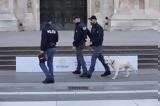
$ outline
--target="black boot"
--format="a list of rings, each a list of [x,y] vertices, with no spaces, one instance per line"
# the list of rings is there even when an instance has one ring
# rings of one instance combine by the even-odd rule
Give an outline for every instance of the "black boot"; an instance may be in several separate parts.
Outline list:
[[[82,71],[76,70],[71,73],[75,74],[81,74],[81,72]]]
[[[82,78],[86,78],[90,79],[92,75],[87,73],[85,73],[79,76]]]
[[[54,78],[47,78],[42,82],[45,84],[55,83],[55,82]]]
[[[109,71],[105,71],[101,76],[101,77],[105,77],[111,75],[111,72]]]

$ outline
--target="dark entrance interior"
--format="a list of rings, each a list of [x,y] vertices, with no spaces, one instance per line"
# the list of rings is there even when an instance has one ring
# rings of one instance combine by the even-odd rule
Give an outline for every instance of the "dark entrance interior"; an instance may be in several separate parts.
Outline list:
[[[73,30],[74,28],[74,26],[72,22],[72,18],[75,16],[80,16],[83,22],[86,23],[87,23],[87,0],[40,0],[40,20],[41,28],[43,24],[46,20],[48,16],[52,16],[52,20],[55,25],[58,28],[56,29],[63,30]]]

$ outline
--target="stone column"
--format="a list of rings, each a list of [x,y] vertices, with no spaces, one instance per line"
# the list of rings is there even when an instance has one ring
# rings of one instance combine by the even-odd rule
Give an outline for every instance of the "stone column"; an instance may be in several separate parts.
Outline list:
[[[24,13],[25,15],[23,23],[24,23],[25,30],[40,30],[40,14],[39,16],[40,12],[39,8],[40,2],[40,0],[24,0],[24,6],[25,4],[24,9]]]
[[[140,9],[145,10],[145,0],[140,0],[139,3],[139,5]]]
[[[15,15],[17,19],[18,25],[19,32],[20,31],[24,31],[25,30],[24,27],[24,20],[26,19],[24,19],[26,15],[25,13],[26,9],[25,11],[26,7],[26,3],[25,0],[14,0],[15,4],[14,2],[15,6]]]
[[[15,0],[9,0],[9,9],[11,14],[13,14],[14,6],[13,7],[14,1]]]
[[[114,4],[113,0],[100,0],[100,12],[105,18],[107,16],[108,17],[112,16],[114,12]]]
[[[159,0],[150,0],[150,7],[155,10],[157,11],[159,8]]]
[[[1,0],[0,3],[1,3],[0,18],[0,31],[17,31],[17,20],[14,13],[14,0]]]
[[[0,3],[0,12],[1,14],[8,13],[10,12],[9,5],[9,0],[1,0]]]
[[[33,7],[33,12],[35,23],[35,30],[40,30],[40,0],[32,0],[33,4],[32,3]]]
[[[14,0],[16,4],[15,5],[15,11],[16,17],[19,22],[23,23],[25,15],[25,11],[26,5],[25,0]]]
[[[92,14],[92,0],[87,0],[87,9],[88,13],[87,11],[88,14],[87,14],[89,18]]]
[[[114,5],[113,0],[100,0],[100,13],[99,11],[101,20],[99,20],[101,24],[104,28],[105,29],[109,30],[110,23],[110,19],[113,14],[114,10]],[[110,18],[107,20],[104,18],[106,17]]]
[[[149,7],[150,3],[149,1],[151,0],[145,0],[145,13],[147,13],[148,9],[149,11],[150,5]]]
[[[107,16],[108,10],[108,0],[100,0],[100,12],[103,16]]]
[[[87,21],[90,16],[91,18],[92,13],[92,4],[93,0],[87,0],[87,14],[88,12],[87,17]],[[91,26],[89,22],[88,20],[87,23],[88,27],[90,30]]]
[[[120,6],[119,0],[114,0],[114,14],[116,14],[119,9],[119,4]]]
[[[114,0],[108,0],[108,16],[111,17],[114,13]]]

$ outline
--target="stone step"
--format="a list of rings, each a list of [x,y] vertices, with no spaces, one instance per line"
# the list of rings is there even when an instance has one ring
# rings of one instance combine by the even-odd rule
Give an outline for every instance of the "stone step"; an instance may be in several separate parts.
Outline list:
[[[158,94],[156,90],[146,90],[146,93],[145,90],[139,90],[137,91],[114,91],[116,92],[110,91],[98,91],[100,92],[92,91],[93,92],[85,91],[86,92],[79,91],[73,92],[69,91],[63,92],[30,92],[17,92],[17,94],[13,95],[11,92],[11,95],[0,95],[2,97],[3,101],[48,101],[54,101],[59,100],[64,101],[73,100],[71,101],[80,100],[78,101],[83,100],[113,100],[114,97],[114,100],[123,100],[128,99],[126,100],[139,99],[157,99]],[[22,94],[24,95],[19,95]]]
[[[111,50],[116,49],[154,49],[152,50],[157,49],[158,49],[158,46],[150,46],[144,45],[146,46],[105,46],[102,48],[107,49],[113,49]],[[39,50],[39,47],[0,47],[0,50]],[[57,49],[62,49],[63,50],[68,49],[72,49],[72,47],[70,46],[58,46]]]
[[[138,68],[141,69],[158,69],[158,65],[146,65],[142,64],[144,65],[138,65]]]
[[[16,60],[0,60],[0,65],[16,65]]]
[[[157,60],[158,54],[158,47],[156,46],[105,46],[103,50],[104,51],[103,53],[104,55],[113,56],[117,56],[134,55],[138,55],[138,60],[139,64],[138,67],[140,68],[144,68],[145,66],[150,69],[153,68],[158,68],[154,65],[158,65],[156,63],[159,61]],[[13,68],[13,65],[15,70],[15,60],[16,56],[37,56],[39,53],[39,47],[0,47],[0,66],[1,64],[0,70],[4,69],[6,67],[8,69],[6,65],[12,65]],[[75,52],[71,49],[73,47],[69,46],[60,46],[62,47],[57,47],[56,57],[57,56],[75,56]],[[91,55],[91,51],[87,49],[84,49],[84,55]]]
[[[147,51],[145,52],[149,51],[159,51],[156,49],[136,49],[138,48],[130,49],[125,49],[121,48],[117,49],[113,48],[114,49],[103,48],[103,51],[134,51],[132,52],[137,51]],[[8,52],[21,51],[19,52],[24,51],[39,51],[39,49],[32,49],[34,50],[30,49],[25,49],[25,48],[20,50],[18,49],[12,49],[14,48],[7,50],[0,50],[2,52]],[[73,51],[72,48],[60,49],[62,48],[57,48],[57,51]],[[90,51],[90,49],[84,49],[84,51]],[[157,52],[157,53],[158,53],[159,52]]]
[[[15,56],[4,56],[0,55],[0,60],[15,60]]]
[[[153,59],[151,58],[158,59],[158,56],[156,55],[147,55],[143,54],[145,55],[139,55],[139,58],[150,58]]]
[[[32,105],[41,106],[70,106],[71,103],[72,105],[73,106],[88,106],[88,104],[92,106],[98,106],[96,105],[103,106],[105,105],[103,104],[109,104],[109,106],[130,106],[128,105],[133,106],[159,106],[160,102],[156,99],[138,99],[140,100],[135,99],[133,100],[76,100],[62,101],[56,100],[58,101],[23,101],[19,102],[21,101],[14,102],[14,101],[12,102],[8,101],[4,102],[0,102],[1,106],[21,106],[25,104],[25,106],[34,106]]]
[[[143,54],[148,55],[158,55],[156,51],[151,51],[147,50],[149,51],[105,51],[102,53],[110,55],[108,54],[114,54],[121,55],[119,54],[128,55],[145,55]],[[15,51],[13,52],[0,52],[0,55],[7,55],[5,56],[10,55],[37,55],[40,53],[37,51]],[[75,54],[75,52],[73,51],[57,51],[56,54]],[[84,54],[90,54],[92,53],[88,51],[84,51]]]
[[[158,61],[159,60],[152,60],[154,59],[146,60],[140,60],[139,58],[138,63],[156,63],[157,65]]]
[[[16,71],[16,65],[0,65],[0,70],[5,71],[3,70],[8,71],[12,71],[10,70],[15,71]]]
[[[2,102],[11,101],[15,101],[13,102],[20,101],[51,101],[58,101],[56,100],[65,101],[74,101],[93,100],[122,100],[145,99],[157,99],[158,97],[158,91],[153,90],[152,92],[152,90],[149,92],[150,91],[143,93],[144,91],[137,93],[138,92],[134,91],[136,93],[130,93],[129,91],[124,93],[113,93],[110,91],[108,91],[112,93],[107,93],[103,92],[98,94],[96,91],[92,92],[89,92],[93,94],[91,94],[80,92],[73,93],[71,92],[66,92],[59,94],[54,94],[51,92],[47,92],[46,94],[42,92],[43,93],[38,93],[38,91],[35,95],[29,92],[27,93],[30,95],[24,94],[20,92],[14,95],[0,95],[2,98],[0,99],[4,101]],[[19,95],[19,94],[23,94],[24,95]]]
[[[145,51],[149,50],[156,51],[159,49],[149,49],[151,48],[146,49],[142,48],[140,49],[136,48],[130,49],[124,49],[122,48],[116,49],[113,47],[112,49],[104,48],[103,47],[103,51]],[[17,48],[16,50],[16,48],[14,49],[13,48],[6,50],[2,50],[0,49],[1,52],[6,51],[10,52],[19,51],[39,51],[39,49],[27,49],[23,48],[21,49]],[[72,47],[68,48],[55,48],[59,51],[73,51],[72,48]],[[90,49],[89,48],[85,48],[84,51],[90,51]],[[158,53],[158,52],[157,51],[157,53]]]

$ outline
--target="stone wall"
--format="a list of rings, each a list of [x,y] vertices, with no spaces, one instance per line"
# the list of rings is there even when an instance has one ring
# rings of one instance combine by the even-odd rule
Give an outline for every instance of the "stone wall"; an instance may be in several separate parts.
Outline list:
[[[87,8],[88,18],[92,15],[96,15],[98,18],[98,22],[105,28],[109,30],[138,30],[151,29],[160,30],[160,4],[160,0],[87,0],[88,10]],[[0,31],[9,31],[28,30],[39,30],[40,28],[40,0],[0,0]],[[109,17],[108,23],[109,23],[106,28],[105,22],[106,23],[105,17]]]

